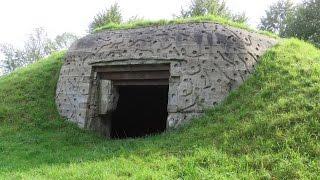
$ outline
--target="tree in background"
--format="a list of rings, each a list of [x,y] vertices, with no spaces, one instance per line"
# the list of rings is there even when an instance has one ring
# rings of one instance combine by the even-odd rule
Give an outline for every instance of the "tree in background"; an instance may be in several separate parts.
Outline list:
[[[224,1],[220,2],[219,0],[192,0],[191,4],[187,10],[182,9],[181,12],[181,17],[185,18],[190,17],[201,16],[209,14],[220,16],[229,16],[229,12]]]
[[[266,16],[261,18],[261,23],[260,21],[259,29],[267,31],[273,32],[280,35],[281,36],[283,36],[287,24],[288,18],[290,15],[291,17],[294,12],[294,6],[292,1],[290,0],[281,0],[276,3],[270,6],[268,10],[266,10]]]
[[[72,44],[74,42],[79,38],[75,35],[74,34],[65,32],[66,33],[60,34],[62,35],[57,35],[55,39],[55,44],[57,49],[60,50],[69,48]]]
[[[0,68],[4,70],[3,71],[2,73],[6,74],[11,72],[18,68],[19,67],[21,67],[25,65],[24,58],[24,52],[13,47],[12,45],[8,44],[0,44],[0,52],[2,52],[4,57],[0,62]]]
[[[49,40],[47,33],[44,28],[36,28],[33,33],[29,35],[28,39],[25,43],[24,48],[23,50],[25,55],[24,60],[27,64],[32,63],[52,53],[52,52],[57,50],[57,49],[54,43],[50,38]]]
[[[305,40],[309,41],[314,44],[318,47],[320,47],[320,0],[308,0],[297,6],[297,8],[295,12],[292,16],[289,17],[286,28],[285,27],[284,36],[287,37],[296,37]]]
[[[191,5],[187,8],[189,9],[182,9],[180,13],[180,17],[184,18],[200,16],[208,15],[212,15],[224,17],[232,20],[238,22],[245,23],[248,19],[245,13],[237,14],[232,14],[230,10],[226,7],[226,5],[225,1],[215,0],[192,0]]]
[[[105,10],[104,10],[96,15],[91,23],[90,22],[89,28],[89,32],[91,32],[95,29],[104,25],[111,23],[120,24],[122,21],[122,16],[119,5],[116,3],[115,3]]]
[[[10,44],[0,44],[0,51],[3,55],[3,57],[0,61],[0,68],[4,70],[4,74],[8,74],[16,69],[37,61],[44,57],[49,56],[52,52],[62,50],[68,48],[78,37],[70,33],[64,33],[60,35],[56,36],[55,40],[48,39],[47,32],[42,28],[36,28],[32,34],[30,34],[22,49],[16,48]]]
[[[249,22],[248,21],[248,18],[244,12],[243,13],[237,14],[233,14],[231,15],[231,19],[236,22],[245,23]]]
[[[314,44],[318,47],[320,47],[320,0],[306,0],[302,3],[294,6],[291,0],[281,0],[271,6],[266,12],[266,17],[261,17],[261,23],[259,27],[261,30],[265,30],[270,31],[276,33],[282,37],[296,37],[300,39],[306,40]]]

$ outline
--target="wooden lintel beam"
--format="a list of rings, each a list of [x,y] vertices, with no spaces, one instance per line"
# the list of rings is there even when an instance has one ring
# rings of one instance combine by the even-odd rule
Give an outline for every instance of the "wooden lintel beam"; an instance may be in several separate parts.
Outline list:
[[[154,71],[142,72],[134,71],[132,72],[116,72],[100,73],[100,77],[103,79],[114,80],[132,80],[139,79],[143,80],[154,79],[169,79],[170,75],[168,71]]]
[[[116,65],[100,67],[95,67],[95,71],[98,72],[125,72],[142,71],[169,71],[170,67],[170,65],[168,64],[152,64],[148,65]]]
[[[146,80],[123,80],[121,81],[113,81],[113,85],[119,86],[136,85],[167,85],[169,84],[168,80],[148,80],[150,81]]]

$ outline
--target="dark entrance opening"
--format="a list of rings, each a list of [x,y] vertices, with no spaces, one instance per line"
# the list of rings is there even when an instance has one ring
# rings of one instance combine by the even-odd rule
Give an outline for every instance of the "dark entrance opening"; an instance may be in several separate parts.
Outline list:
[[[116,110],[112,113],[111,128],[111,138],[143,137],[143,136],[155,134],[163,132],[166,128],[167,111],[168,93],[168,85],[130,85],[128,86],[118,86],[119,98]]]
[[[168,94],[170,71],[170,64],[137,64],[135,65],[115,65],[95,67],[95,70],[98,74],[100,80],[110,80],[115,89],[117,89],[117,95],[119,98],[116,102],[116,107],[110,115],[105,119],[108,123],[107,127],[108,131],[108,137],[115,138],[142,137],[148,135],[156,134],[162,132],[166,129],[168,111],[167,113]]]

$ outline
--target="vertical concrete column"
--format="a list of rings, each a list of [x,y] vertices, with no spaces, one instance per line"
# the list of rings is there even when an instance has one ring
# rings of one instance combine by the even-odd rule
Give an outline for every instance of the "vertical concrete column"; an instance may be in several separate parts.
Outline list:
[[[100,80],[99,97],[99,112],[101,115],[105,115],[110,113],[116,109],[118,101],[119,95],[116,87],[112,85],[112,81],[108,80]]]

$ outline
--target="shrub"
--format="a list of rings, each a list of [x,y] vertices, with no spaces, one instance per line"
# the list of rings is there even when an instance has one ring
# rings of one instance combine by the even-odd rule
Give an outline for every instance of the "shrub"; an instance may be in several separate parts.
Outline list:
[[[89,27],[89,31],[91,32],[95,29],[104,25],[112,23],[119,24],[122,22],[122,16],[121,14],[119,5],[116,3],[112,5],[111,4],[110,8],[98,13],[94,18],[92,22],[90,23]]]

